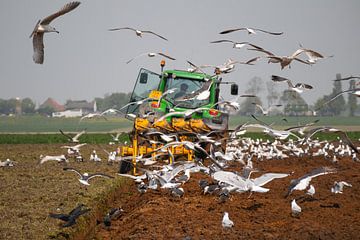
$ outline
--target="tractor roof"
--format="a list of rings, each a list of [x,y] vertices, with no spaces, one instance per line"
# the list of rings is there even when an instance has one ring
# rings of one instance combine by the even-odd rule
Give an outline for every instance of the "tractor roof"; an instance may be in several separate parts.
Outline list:
[[[179,77],[193,79],[199,80],[203,80],[205,78],[211,78],[211,76],[203,73],[194,72],[190,72],[182,70],[165,70],[164,73],[169,73],[174,74]]]

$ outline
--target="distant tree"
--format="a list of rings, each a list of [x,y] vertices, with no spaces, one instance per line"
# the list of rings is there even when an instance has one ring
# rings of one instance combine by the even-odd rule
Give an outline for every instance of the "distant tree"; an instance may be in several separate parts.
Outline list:
[[[35,112],[35,106],[36,106],[34,102],[29,98],[23,98],[21,102],[21,106],[22,112],[26,114],[33,113]]]
[[[276,103],[280,96],[280,94],[275,87],[275,83],[272,81],[268,81],[267,83],[266,81],[266,85],[268,96],[267,94],[268,107],[272,105],[276,104]]]
[[[246,98],[240,105],[240,109],[239,114],[242,115],[247,115],[254,114],[256,112],[256,108],[254,104],[252,103],[258,103],[256,104],[262,105],[261,99],[258,97],[254,97],[256,98],[249,97],[251,98]]]
[[[264,88],[264,83],[262,79],[258,77],[255,77],[251,79],[246,83],[247,88],[244,92],[247,94],[251,94],[257,96]],[[241,103],[240,108],[239,114],[243,115],[247,115],[251,114],[255,112],[255,106],[251,103],[255,102],[261,105],[262,105],[262,103],[259,97],[254,98],[247,98]]]
[[[342,111],[344,111],[346,108],[346,104],[345,99],[343,95],[338,96],[336,99],[329,103],[329,106],[331,110],[332,115],[340,115]],[[334,85],[333,90],[331,94],[330,98],[334,97],[336,94],[342,91],[342,81],[334,81]],[[342,75],[338,74],[336,75],[336,79],[340,79]]]
[[[349,112],[349,116],[354,116],[355,114],[355,112],[357,108],[357,97],[353,94],[348,94],[348,102]],[[352,89],[356,88],[355,81],[356,80],[351,80],[350,83],[350,88],[348,89]]]
[[[119,109],[120,108],[129,102],[130,96],[132,94],[128,93],[113,93],[110,95],[104,95],[106,96],[102,99],[103,98],[98,98],[94,99],[96,100],[99,111],[103,111],[110,108],[115,108]]]
[[[296,116],[301,115],[305,115],[308,110],[308,105],[306,102],[299,93],[289,90],[284,90],[280,99],[281,103],[284,107],[284,114],[287,115],[294,115]]]
[[[54,111],[55,113],[55,109],[54,108],[50,106],[46,106],[46,107],[39,108],[37,111],[38,113],[44,115],[51,116]]]

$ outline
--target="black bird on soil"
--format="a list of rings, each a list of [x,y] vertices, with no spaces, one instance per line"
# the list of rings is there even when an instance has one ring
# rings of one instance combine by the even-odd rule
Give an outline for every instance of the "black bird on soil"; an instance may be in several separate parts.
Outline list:
[[[49,214],[49,217],[55,218],[63,221],[66,223],[61,227],[69,227],[75,224],[76,223],[76,219],[80,216],[91,210],[90,208],[83,209],[83,207],[86,205],[82,204],[79,204],[79,205],[67,214],[52,214],[54,213]]]
[[[106,227],[110,227],[111,225],[111,220],[118,218],[122,213],[123,211],[123,209],[119,208],[112,208],[105,216],[103,220],[103,222]]]

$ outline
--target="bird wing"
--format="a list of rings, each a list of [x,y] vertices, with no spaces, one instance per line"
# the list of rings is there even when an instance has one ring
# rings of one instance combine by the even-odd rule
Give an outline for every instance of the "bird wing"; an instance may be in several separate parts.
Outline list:
[[[294,58],[301,54],[302,53],[308,51],[306,49],[300,48],[301,49],[297,49],[293,54],[288,57],[293,58]]]
[[[75,136],[71,139],[76,140],[87,131],[85,130],[82,131],[75,135]]]
[[[273,180],[273,179],[282,178],[289,176],[289,174],[277,173],[267,173],[257,178],[253,179],[254,184],[257,186],[262,186]]]
[[[160,52],[158,53],[157,54],[172,60],[176,60],[176,59],[163,53]]]
[[[351,79],[360,79],[360,76],[351,76],[343,78],[332,80],[335,81],[350,80]]]
[[[60,129],[59,128],[60,133],[71,140],[73,139],[70,135],[66,134]]]
[[[360,88],[356,89],[353,89],[345,90],[336,94],[336,95],[326,102],[321,105],[317,110],[321,108],[323,106],[331,102],[337,98],[338,97],[345,93],[349,92],[353,92],[359,90],[360,90]]]
[[[114,31],[128,29],[126,30],[131,30],[136,31],[136,29],[129,27],[120,27],[118,28],[113,28],[108,30],[110,31]]]
[[[338,133],[339,133],[342,140],[348,144],[346,145],[348,145],[357,153],[359,153],[359,150],[357,148],[349,138],[345,132],[339,130]]]
[[[69,221],[70,216],[67,214],[55,214],[51,213],[50,212],[49,217],[59,219],[66,222]]]
[[[308,65],[311,65],[312,63],[305,61],[299,58],[295,58],[297,57],[293,58],[293,60],[295,60]]]
[[[307,178],[309,177],[310,179],[314,178],[318,176],[325,175],[327,174],[336,172],[335,169],[328,167],[321,167],[313,170],[309,173],[300,178],[301,179]]]
[[[255,57],[243,63],[244,64],[253,65],[253,61],[254,62],[258,61],[261,57]]]
[[[44,61],[44,52],[43,33],[35,33],[33,36],[33,51],[34,49],[33,58],[34,62],[38,64],[42,64]]]
[[[273,35],[281,35],[284,33],[282,32],[272,32],[260,29],[255,28],[253,29],[259,31]]]
[[[218,41],[213,41],[209,43],[220,43],[224,42],[235,43],[234,41],[230,40],[216,40]]]
[[[248,48],[248,50],[255,51],[257,51],[262,52],[270,56],[276,56],[271,52],[266,50],[260,47],[258,47],[254,45],[251,46],[256,48]]]
[[[236,29],[231,29],[225,30],[219,33],[220,34],[225,34],[230,33],[236,31],[242,30],[246,30],[246,28],[234,28]]]
[[[290,80],[289,79],[275,75],[272,75],[271,78],[272,81],[277,82],[282,82]]]
[[[100,177],[111,178],[109,179],[113,178],[115,178],[111,176],[106,174],[100,173],[95,173],[93,174],[89,174],[88,180],[89,180],[95,177]]]
[[[76,173],[81,177],[82,177],[82,174],[77,170],[73,168],[68,167],[64,167],[63,170],[66,171],[72,171]]]
[[[257,117],[253,115],[253,114],[251,114],[252,118],[253,118],[257,121],[263,125],[265,125],[260,127],[265,128],[263,127],[267,128],[271,126],[270,125],[262,121],[257,118],[255,118]],[[249,124],[248,126],[250,126]]]
[[[168,39],[152,31],[141,31],[144,33],[149,33],[154,35],[164,40],[168,41]]]
[[[126,62],[126,64],[127,64],[140,57],[146,55],[150,54],[148,53],[144,53],[140,54],[131,59]]]
[[[260,109],[263,114],[264,112],[264,110],[262,106],[256,103],[251,103]]]
[[[75,1],[77,2],[72,2],[68,3],[61,8],[60,10],[55,13],[48,16],[42,20],[40,24],[48,24],[53,20],[58,17],[63,15],[73,10],[80,5],[80,2]]]

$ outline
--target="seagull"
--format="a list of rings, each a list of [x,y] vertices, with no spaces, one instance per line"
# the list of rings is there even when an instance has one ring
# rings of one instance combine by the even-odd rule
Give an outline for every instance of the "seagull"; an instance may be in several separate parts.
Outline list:
[[[289,90],[294,91],[298,93],[301,93],[305,90],[309,90],[314,88],[311,85],[303,83],[296,83],[294,86],[291,81],[292,80],[290,80],[286,78],[274,75],[271,76],[272,81],[277,82],[287,82],[289,89]]]
[[[137,104],[135,105],[140,105],[144,103],[152,100],[157,100],[152,98],[151,98],[147,97],[149,98],[145,98],[138,101],[132,102],[130,102],[121,107],[119,110],[120,112],[123,108],[124,109],[129,106],[132,105]]]
[[[100,173],[90,174],[86,173],[82,174],[77,170],[73,168],[67,167],[63,168],[64,171],[72,171],[78,174],[80,178],[79,177],[79,182],[84,185],[88,186],[90,185],[88,181],[93,178],[96,177],[114,178],[114,177],[104,174]]]
[[[66,155],[51,156],[47,155],[47,156],[40,155],[40,160],[39,164],[42,164],[48,161],[56,161],[60,163],[61,162],[66,162],[67,164],[68,160],[65,156]]]
[[[345,90],[338,93],[329,100],[324,103],[314,111],[317,111],[325,105],[331,102],[340,96],[346,93],[349,93],[354,95],[358,97],[360,97],[360,88],[355,88],[353,89]]]
[[[38,21],[33,31],[30,36],[30,38],[33,37],[33,47],[34,51],[33,58],[34,62],[38,64],[43,64],[44,60],[44,46],[43,39],[44,33],[49,32],[54,32],[59,33],[55,28],[49,25],[53,20],[73,10],[80,5],[80,2],[72,2],[68,3],[64,6],[58,11],[50,15],[43,19]]]
[[[324,56],[321,54],[313,50],[309,49],[303,48],[304,47],[300,44],[301,49],[303,49],[308,58],[306,61],[311,64],[315,64],[319,59],[329,58],[333,57],[333,55],[329,56]]]
[[[294,198],[291,203],[292,216],[294,217],[298,217],[301,212],[301,208],[296,202]]]
[[[344,181],[340,181],[340,182],[335,181],[334,184],[335,185],[331,188],[331,192],[336,194],[339,193],[343,193],[343,188],[344,186],[351,187],[352,187],[352,185]]]
[[[0,167],[13,167],[14,166],[14,162],[9,159],[7,159],[3,162],[0,161]]]
[[[281,35],[284,33],[282,32],[271,32],[256,28],[240,27],[242,28],[237,28],[226,30],[223,31],[218,34],[226,34],[236,31],[245,30],[249,33],[247,34],[256,34],[257,32],[258,31],[269,34],[274,35]]]
[[[263,115],[268,115],[270,111],[273,111],[271,110],[278,108],[276,107],[280,107],[283,105],[279,104],[275,105],[271,105],[268,109],[265,109],[260,105],[256,103],[251,103],[253,104],[258,108],[260,109]]]
[[[240,49],[247,45],[255,48],[261,48],[257,46],[248,42],[237,42],[230,40],[216,40],[218,41],[213,41],[209,43],[223,43],[223,42],[227,43],[231,43],[233,44],[233,48]]]
[[[84,205],[83,204],[79,204],[79,205],[67,214],[52,214],[54,213],[49,214],[49,217],[59,219],[65,222],[65,224],[61,227],[69,227],[75,224],[78,217],[90,211],[91,209],[88,208],[84,209],[83,208]]]
[[[139,55],[138,55],[131,59],[126,62],[127,64],[131,62],[135,59],[139,57],[147,55],[149,57],[154,57],[158,55],[165,57],[171,60],[176,60],[176,59],[170,56],[160,52],[156,53],[150,52],[148,53],[143,53]]]
[[[99,117],[104,118],[107,122],[107,118],[103,115],[100,113],[88,113],[88,114],[83,116],[83,117],[80,118],[79,123],[83,120],[86,119],[90,119]]]
[[[222,221],[222,227],[226,229],[226,228],[230,228],[234,226],[234,225],[233,221],[229,219],[229,215],[228,212],[224,212],[224,215]]]
[[[85,129],[82,131],[78,133],[73,137],[69,136],[71,135],[66,134],[60,129],[59,128],[60,133],[66,137],[67,137],[70,142],[74,143],[78,143],[79,141],[80,136],[84,134],[85,132],[86,134],[86,129]]]
[[[291,180],[291,184],[290,185],[287,193],[285,197],[289,196],[294,190],[305,190],[309,185],[309,184],[313,177],[314,178],[318,176],[324,175],[332,173],[335,173],[335,170],[331,168],[327,167],[323,167],[315,169],[314,170],[307,174],[297,179],[295,179]]]
[[[170,190],[170,191],[172,195],[172,196],[180,198],[184,195],[184,189],[180,187],[176,187],[171,189]]]
[[[103,222],[106,227],[110,227],[111,225],[111,220],[116,219],[121,215],[124,210],[120,208],[112,208],[105,216],[103,220]]]
[[[146,30],[139,30],[129,27],[121,27],[119,28],[115,28],[109,29],[109,31],[126,30],[131,30],[135,32],[137,36],[142,37],[144,33],[147,33],[152,34],[164,40],[168,41],[169,40],[164,37],[152,31]]]
[[[81,147],[85,146],[86,145],[88,144],[86,143],[81,143],[83,144],[78,144],[74,146],[63,146],[60,148],[65,148],[69,149],[73,152],[79,152]]]
[[[110,136],[111,136],[113,141],[115,142],[119,142],[119,138],[122,133],[123,135],[123,132],[119,132],[117,133],[115,134],[117,135],[110,134]]]
[[[313,64],[311,62],[303,60],[297,57],[298,56],[303,53],[311,50],[309,49],[301,49],[303,48],[298,49],[292,54],[289,56],[277,56],[272,53],[271,52],[259,47],[257,48],[251,48],[247,50],[250,50],[257,51],[265,53],[268,56],[264,56],[269,59],[268,62],[269,63],[280,63],[281,69],[283,69],[287,66],[289,66],[289,68],[291,68],[290,63],[294,60],[298,61],[305,64],[309,65]]]

